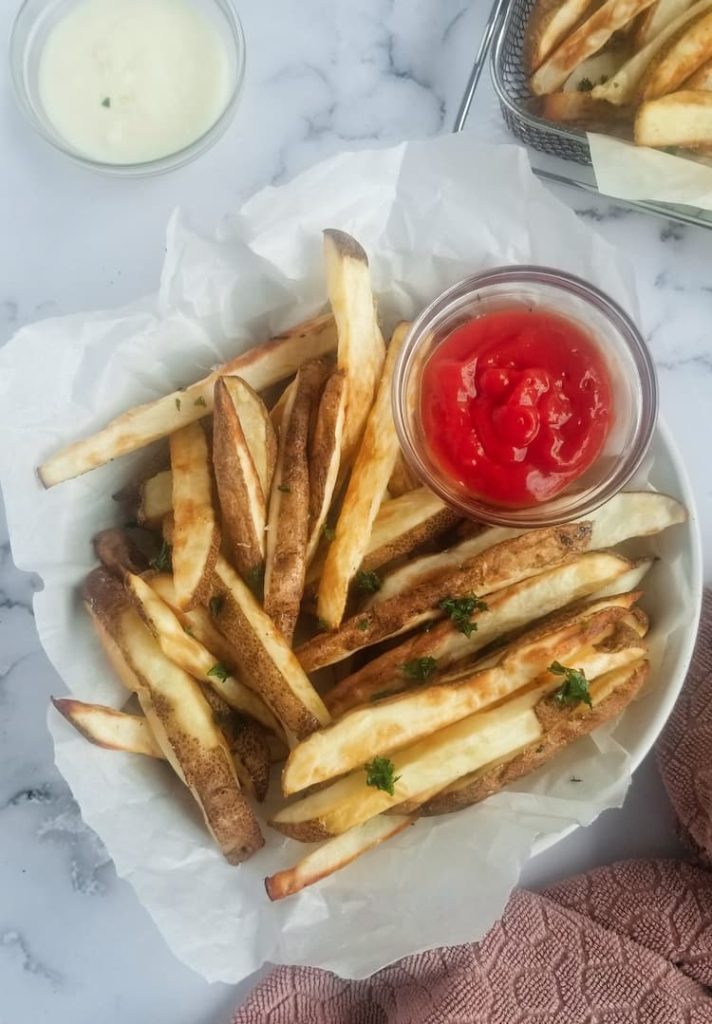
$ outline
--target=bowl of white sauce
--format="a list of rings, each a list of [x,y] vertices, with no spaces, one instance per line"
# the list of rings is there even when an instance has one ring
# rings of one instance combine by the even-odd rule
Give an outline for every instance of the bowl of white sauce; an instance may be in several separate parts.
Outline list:
[[[102,171],[129,176],[164,172],[191,161],[216,142],[228,127],[240,96],[245,67],[245,42],[240,20],[230,0],[25,0],[15,21],[10,48],[11,73],[16,97],[25,116],[46,141],[79,163]]]

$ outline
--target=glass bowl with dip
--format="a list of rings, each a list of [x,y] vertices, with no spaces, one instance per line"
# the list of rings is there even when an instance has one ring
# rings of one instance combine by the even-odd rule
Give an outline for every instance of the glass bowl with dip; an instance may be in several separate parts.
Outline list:
[[[635,324],[615,302],[598,289],[573,275],[538,266],[496,268],[462,281],[444,292],[413,322],[393,372],[393,406],[396,428],[406,461],[422,481],[464,516],[491,524],[519,528],[553,526],[588,514],[624,487],[638,469],[652,439],[658,407],[656,374],[651,356]]]
[[[245,46],[241,22],[230,0],[25,0],[17,15],[10,42],[11,75],[18,104],[32,126],[51,145],[82,165],[127,177],[165,172],[190,162],[216,142],[226,130],[234,114],[244,78]]]

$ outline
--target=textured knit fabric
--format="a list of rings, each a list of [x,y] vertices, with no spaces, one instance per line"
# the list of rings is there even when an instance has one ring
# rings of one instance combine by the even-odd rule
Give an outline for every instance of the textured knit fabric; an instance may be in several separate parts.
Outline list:
[[[629,860],[577,876],[537,894],[519,890],[511,897],[502,918],[481,942],[408,957],[365,981],[349,982],[321,970],[283,967],[275,970],[236,1013],[233,1024],[712,1024],[712,909],[712,803],[712,593],[706,594],[699,640],[687,682],[657,747],[662,775],[695,861]]]

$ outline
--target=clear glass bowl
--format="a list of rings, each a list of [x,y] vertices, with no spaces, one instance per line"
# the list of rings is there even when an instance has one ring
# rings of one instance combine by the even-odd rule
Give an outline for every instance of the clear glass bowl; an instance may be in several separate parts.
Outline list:
[[[241,22],[231,0],[191,0],[192,5],[204,14],[216,28],[223,40],[230,64],[231,90],[225,106],[217,120],[200,136],[188,145],[162,157],[137,163],[114,163],[95,160],[73,147],[55,128],[47,116],[40,98],[39,73],[41,55],[51,29],[77,5],[78,0],[24,0],[16,17],[10,41],[10,69],[15,97],[22,112],[31,125],[46,142],[79,164],[103,172],[126,177],[137,177],[167,172],[191,162],[217,142],[232,121],[242,89],[246,62],[245,40]]]
[[[591,512],[621,490],[634,474],[650,445],[657,417],[658,401],[656,374],[650,353],[634,323],[616,303],[597,288],[572,275],[544,267],[522,266],[497,268],[466,279],[444,292],[414,321],[395,366],[393,385],[393,410],[397,432],[405,458],[420,479],[461,515],[491,524],[524,528],[562,524]],[[434,349],[460,325],[489,312],[514,307],[536,307],[564,316],[582,328],[601,353],[608,368],[612,390],[613,422],[601,454],[586,473],[553,499],[525,508],[512,508],[488,503],[442,472],[429,453],[420,418],[420,384],[423,367]]]

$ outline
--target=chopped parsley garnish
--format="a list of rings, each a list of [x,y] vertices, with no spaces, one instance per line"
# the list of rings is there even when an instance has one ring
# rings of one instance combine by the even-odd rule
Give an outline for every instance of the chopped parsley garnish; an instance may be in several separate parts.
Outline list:
[[[106,97],[101,101],[101,106],[108,109],[111,107],[111,101],[110,97]]]
[[[395,770],[393,762],[386,757],[376,756],[370,761],[366,763],[365,768],[367,779],[367,785],[374,787],[387,793],[392,796],[394,795],[395,783],[399,780],[400,776],[395,776],[394,772]]]
[[[194,406],[206,408],[207,406],[207,402],[203,396],[200,396],[194,400]]]
[[[333,541],[335,537],[335,530],[327,524],[325,523],[322,528],[322,532],[324,537],[329,541]]]
[[[365,631],[368,630],[370,624],[368,618],[360,618],[356,624],[357,628],[361,631]]]
[[[136,519],[127,520],[124,524],[124,529],[132,529],[139,528],[140,525]]]
[[[576,89],[580,92],[590,92],[593,88],[593,83],[590,78],[584,76],[579,82]]]
[[[578,777],[571,777],[569,781],[573,783],[579,783],[583,780],[582,779]]]
[[[419,682],[424,682],[436,671],[437,665],[436,659],[428,656],[411,660],[403,664],[402,668],[405,675]]]
[[[555,661],[549,667],[549,672],[553,674],[566,677],[564,683],[553,693],[553,697],[557,704],[563,707],[574,706],[583,702],[592,708],[592,703],[587,678],[582,670],[566,667]]]
[[[377,593],[382,588],[382,582],[378,574],[372,571],[360,571],[356,573],[355,581],[356,587],[361,591],[371,594]]]
[[[291,488],[287,485],[283,484],[279,484],[281,485],[278,485],[277,490],[283,493],[287,493],[287,494],[291,493]]]
[[[471,615],[476,611],[486,611],[488,607],[486,602],[473,595],[469,595],[462,598],[444,598],[438,602],[438,608],[446,613],[458,630],[469,638],[477,628],[477,624],[471,621]]]
[[[211,668],[208,672],[208,676],[214,677],[224,682],[229,676],[229,672],[223,664],[218,662],[214,665]]]
[[[150,565],[157,570],[163,572],[170,572],[172,568],[172,550],[170,545],[163,539],[159,553],[150,561]]]
[[[174,401],[175,401],[175,406],[178,411],[181,411],[181,399],[177,397],[176,397]]]
[[[209,610],[212,615],[215,616],[219,615],[223,607],[225,599],[223,595],[215,595],[209,599]]]

